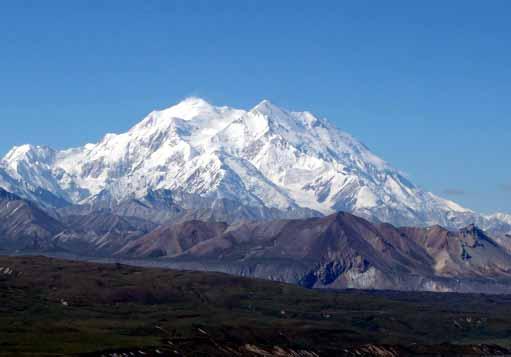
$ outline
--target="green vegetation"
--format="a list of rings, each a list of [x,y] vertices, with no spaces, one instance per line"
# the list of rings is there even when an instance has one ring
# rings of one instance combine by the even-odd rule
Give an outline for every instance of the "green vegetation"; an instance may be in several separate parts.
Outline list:
[[[109,264],[98,264],[51,259],[42,257],[0,257],[0,355],[64,355],[112,350],[147,351],[159,350],[173,355],[232,355],[248,344],[262,348],[285,348],[314,351],[321,355],[339,355],[339,351],[349,350],[367,344],[395,346],[411,351],[463,349],[451,344],[498,344],[504,347],[511,346],[511,296],[361,291],[322,291],[302,289],[296,286],[253,279],[247,279],[216,273],[187,272]],[[7,267],[11,273],[2,272]]]

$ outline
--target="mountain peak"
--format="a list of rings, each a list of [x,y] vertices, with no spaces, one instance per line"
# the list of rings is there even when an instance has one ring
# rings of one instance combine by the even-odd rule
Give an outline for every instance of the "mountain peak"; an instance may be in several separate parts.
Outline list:
[[[48,148],[28,145],[15,148],[0,164],[0,182],[7,190],[28,198],[34,198],[33,189],[41,188],[72,203],[82,203],[105,190],[119,200],[138,197],[149,189],[154,191],[162,189],[194,195],[194,200],[210,203],[215,199],[226,197],[258,209],[306,209],[328,214],[342,210],[376,220],[404,225],[429,225],[435,223],[458,228],[472,220],[482,225],[503,223],[499,216],[490,221],[449,201],[442,199],[415,186],[356,139],[336,129],[334,125],[307,112],[299,112],[283,109],[265,99],[248,111],[225,106],[215,106],[200,97],[189,97],[168,108],[152,112],[126,133],[106,136],[101,142],[70,150],[54,151]]]
[[[152,111],[149,115],[131,129],[134,131],[147,128],[167,128],[169,123],[174,122],[176,118],[186,121],[190,121],[198,118],[210,120],[220,117],[221,113],[224,108],[215,107],[204,99],[197,97],[188,97],[178,103],[165,109]]]
[[[265,115],[269,115],[283,112],[283,110],[268,100],[264,99],[254,107],[252,108],[251,112],[258,112]]]
[[[183,100],[177,104],[168,108],[158,112],[161,116],[168,117],[174,117],[179,118],[185,120],[191,120],[199,116],[209,116],[217,111],[217,108],[205,100],[201,98],[197,97],[188,97]]]
[[[194,96],[193,96],[185,98],[175,106],[201,107],[212,107],[212,106],[209,102],[202,98]]]
[[[33,160],[37,160],[44,161],[51,159],[55,152],[54,150],[46,146],[39,146],[28,144],[18,146],[14,146],[5,156],[3,160],[9,162],[16,161],[28,157]]]
[[[9,159],[14,158],[20,155],[24,155],[35,148],[33,145],[28,144],[24,144],[24,145],[17,146],[13,146],[10,151],[6,154],[5,159]]]

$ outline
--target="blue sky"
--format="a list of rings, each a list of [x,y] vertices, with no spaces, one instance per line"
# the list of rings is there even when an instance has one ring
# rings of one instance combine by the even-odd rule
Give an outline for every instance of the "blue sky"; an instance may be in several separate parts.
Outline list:
[[[11,146],[24,143],[41,144],[62,148],[97,141],[107,132],[123,132],[153,109],[166,107],[189,95],[201,96],[215,104],[249,108],[264,98],[286,108],[312,111],[335,122],[339,128],[359,138],[377,154],[406,173],[416,184],[480,212],[511,211],[511,46],[511,1],[327,1],[311,6],[312,2],[286,1],[182,1],[18,1],[0,2],[0,155],[4,154]]]

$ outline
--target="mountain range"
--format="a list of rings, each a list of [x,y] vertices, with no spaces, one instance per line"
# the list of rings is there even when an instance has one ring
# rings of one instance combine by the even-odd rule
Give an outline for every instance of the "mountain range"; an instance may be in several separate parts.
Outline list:
[[[399,171],[375,155],[364,145],[326,120],[307,112],[293,112],[280,108],[265,100],[248,111],[224,106],[216,107],[199,98],[189,98],[169,108],[151,113],[127,132],[120,134],[108,134],[98,143],[61,151],[43,146],[24,145],[11,149],[0,162],[0,187],[33,201],[43,208],[77,214],[107,208],[121,215],[130,215],[162,222],[184,215],[191,219],[235,221],[323,216],[340,211],[350,212],[375,222],[386,222],[401,226],[427,226],[436,224],[455,229],[474,223],[486,230],[501,235],[511,232],[511,214],[482,215],[417,187]]]
[[[167,109],[153,112],[124,134],[108,134],[98,143],[65,150],[29,145],[14,147],[0,162],[0,249],[73,254],[80,256],[135,260],[171,267],[218,271],[295,283],[308,287],[329,288],[369,288],[446,291],[511,292],[511,214],[482,215],[426,191],[410,182],[402,173],[375,155],[364,145],[326,120],[307,112],[291,112],[264,100],[249,111],[227,107],[216,107],[199,98],[189,98]]]
[[[36,252],[59,256],[74,256],[80,258],[125,261],[133,264],[152,265],[191,270],[219,271],[237,275],[294,283],[309,288],[348,288],[446,291],[511,293],[511,256],[509,251],[474,225],[455,231],[436,226],[424,228],[404,227],[399,228],[387,223],[372,223],[362,218],[342,212],[323,217],[229,223],[187,220],[158,225],[142,218],[117,216],[108,210],[99,210],[85,215],[69,215],[56,220],[35,205],[17,196],[0,190],[0,246],[10,254],[17,251],[23,254]]]
[[[280,220],[269,222],[254,222],[229,225],[222,223],[192,221],[176,224],[163,225],[145,236],[131,241],[115,254],[119,257],[144,258],[157,258],[168,266],[188,269],[221,271],[233,274],[294,283],[307,287],[320,288],[356,288],[477,292],[489,289],[494,292],[511,292],[511,255],[501,246],[476,227],[471,225],[457,231],[450,231],[439,226],[424,228],[398,228],[388,224],[374,224],[362,218],[346,213],[337,213],[325,217],[296,220]]]

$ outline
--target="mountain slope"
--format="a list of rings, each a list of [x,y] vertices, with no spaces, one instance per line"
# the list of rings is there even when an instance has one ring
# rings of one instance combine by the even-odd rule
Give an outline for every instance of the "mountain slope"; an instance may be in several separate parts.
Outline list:
[[[40,207],[48,209],[55,208],[61,208],[70,204],[67,200],[59,196],[36,184],[35,186],[19,176],[16,178],[12,177],[3,166],[5,162],[0,161],[0,188],[37,203]]]
[[[297,220],[281,220],[269,222],[247,222],[228,226],[220,223],[192,222],[164,225],[145,236],[131,241],[117,253],[117,257],[140,258],[159,258],[159,264],[174,267],[204,270],[216,270],[241,275],[295,283],[308,287],[325,288],[357,288],[446,291],[483,291],[488,288],[495,292],[511,292],[511,254],[473,225],[457,231],[449,231],[438,226],[427,228],[397,228],[389,224],[375,224],[348,213],[338,213],[326,217]]]
[[[0,188],[0,245],[2,248],[31,249],[40,249],[45,250],[53,248],[52,237],[64,229],[62,224],[48,215],[38,207],[14,194],[8,192]]]
[[[473,225],[457,231],[450,231],[439,226],[424,228],[397,228],[387,223],[372,223],[362,218],[346,213],[339,213],[320,218],[242,222],[232,224],[192,220],[158,226],[152,222],[139,218],[115,215],[109,210],[95,210],[88,213],[58,216],[58,221],[32,203],[4,190],[0,190],[0,248],[9,252],[17,250],[53,254],[69,253],[82,257],[98,257],[142,260],[149,264],[199,270],[215,270],[241,275],[295,283],[308,287],[323,288],[357,288],[478,292],[490,289],[494,292],[511,292],[511,256],[508,250]],[[158,204],[156,198],[164,194],[155,192],[144,201]]]
[[[122,217],[106,211],[95,211],[88,214],[53,217],[33,203],[0,188],[0,249],[11,251],[15,250],[45,252],[60,252],[65,251],[74,253],[82,256],[87,255],[109,255],[125,246],[129,241],[145,235],[157,227],[154,223],[134,217]]]
[[[157,224],[135,217],[124,217],[113,214],[107,211],[97,211],[84,215],[72,215],[62,217],[62,223],[69,228],[55,236],[55,240],[62,244],[68,249],[78,254],[99,255],[108,256],[123,247],[131,240],[138,238],[147,234],[157,227]]]
[[[107,134],[98,144],[88,144],[83,147],[60,151],[44,147],[26,145],[13,148],[3,159],[0,166],[15,184],[38,189],[73,204],[117,207],[127,202],[144,198],[151,192],[166,190],[172,193],[173,203],[192,218],[208,216],[212,219],[229,217],[231,212],[217,213],[208,210],[211,206],[232,209],[237,220],[309,217],[341,211],[347,211],[374,221],[390,222],[397,225],[427,225],[439,224],[446,227],[457,228],[473,223],[490,230],[496,227],[501,231],[511,232],[511,223],[504,215],[482,216],[415,186],[398,171],[376,156],[365,146],[324,119],[319,118],[308,112],[293,112],[282,109],[265,100],[248,111],[224,107],[216,107],[199,98],[189,98],[167,109],[153,112],[128,131],[121,134]],[[0,187],[14,184],[0,180]]]
[[[129,255],[135,254],[142,257],[149,257],[153,258],[163,256],[177,256],[192,248],[196,245],[215,238],[224,232],[227,227],[225,223],[208,223],[200,221],[189,221],[173,225],[161,226],[150,233],[140,238],[129,243],[120,250]]]

